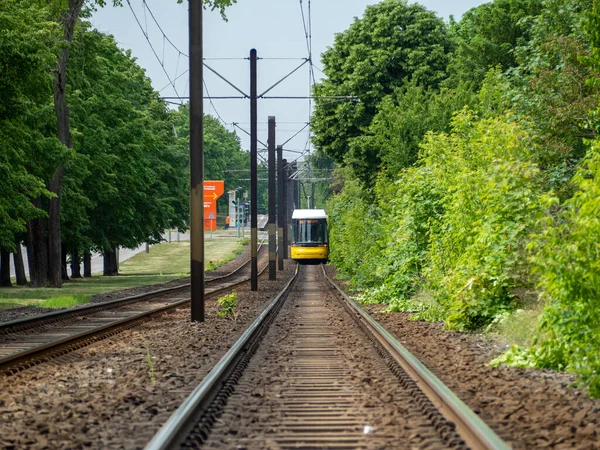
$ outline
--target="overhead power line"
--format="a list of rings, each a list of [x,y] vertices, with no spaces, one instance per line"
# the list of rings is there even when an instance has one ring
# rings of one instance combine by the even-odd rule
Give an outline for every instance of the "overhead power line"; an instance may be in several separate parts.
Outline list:
[[[167,70],[164,64],[164,59],[162,60],[158,55],[154,47],[151,42],[147,30],[147,26],[145,30],[140,21],[131,4],[130,0],[127,0],[127,3],[137,23],[148,43],[155,57],[159,63],[162,69],[178,97],[180,97],[176,87]],[[142,3],[147,6],[145,0]]]

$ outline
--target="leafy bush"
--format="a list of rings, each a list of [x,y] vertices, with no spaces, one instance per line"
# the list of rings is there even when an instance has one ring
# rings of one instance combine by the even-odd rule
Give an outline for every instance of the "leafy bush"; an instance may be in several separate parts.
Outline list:
[[[350,278],[351,284],[355,287],[366,288],[376,285],[381,281],[373,269],[376,265],[381,253],[381,249],[385,246],[385,238],[382,234],[379,209],[377,204],[368,201],[365,194],[356,181],[346,180],[343,190],[331,199],[328,205],[328,220],[331,245],[330,259],[341,275]]]
[[[238,305],[237,292],[233,290],[230,294],[223,296],[219,297],[216,302],[219,307],[218,316],[221,317],[232,317],[235,321],[237,318],[237,313],[236,309]]]
[[[544,210],[539,201],[542,193],[542,179],[536,165],[532,162],[535,146],[527,134],[515,123],[503,117],[480,119],[466,110],[454,116],[451,133],[428,134],[422,144],[421,166],[401,170],[395,184],[381,175],[374,190],[375,203],[367,201],[357,182],[347,181],[343,191],[330,202],[332,261],[341,272],[350,277],[353,285],[368,290],[365,296],[369,302],[388,303],[390,310],[418,312],[417,317],[433,320],[445,319],[447,328],[469,330],[485,327],[499,314],[514,309],[519,303],[518,290],[531,285],[526,253],[528,237]],[[426,303],[412,297],[424,288],[434,297]]]
[[[430,170],[440,192],[443,215],[431,220],[427,261],[424,271],[428,287],[439,300],[447,314],[446,321],[447,328],[467,330],[479,329],[492,321],[496,315],[517,306],[516,289],[530,284],[526,262],[525,249],[528,235],[543,211],[539,201],[541,194],[541,179],[537,167],[528,160],[534,145],[528,136],[517,124],[501,118],[477,120],[471,113],[464,111],[455,117],[451,134],[429,134],[423,144],[423,162]]]
[[[546,303],[540,328],[544,336],[534,348],[532,359],[535,366],[576,372],[593,396],[600,396],[600,189],[600,142],[596,142],[574,179],[579,189],[570,200],[566,201],[557,219],[547,218],[543,229],[532,244],[534,268],[539,277],[542,296]],[[554,202],[549,198],[549,205]]]
[[[383,256],[381,264],[378,268],[378,273],[384,280],[384,284],[391,298],[389,302],[398,305],[404,300],[409,298],[416,292],[423,282],[421,274],[426,258],[429,241],[430,227],[433,220],[438,220],[442,213],[443,209],[440,201],[441,197],[430,168],[423,166],[402,171],[396,183],[395,197],[392,203],[391,217],[385,234],[389,236],[389,241],[383,251]]]

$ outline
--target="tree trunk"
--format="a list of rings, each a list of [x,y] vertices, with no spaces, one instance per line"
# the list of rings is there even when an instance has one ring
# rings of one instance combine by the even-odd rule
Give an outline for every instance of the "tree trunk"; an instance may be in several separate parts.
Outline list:
[[[16,250],[13,257],[15,268],[16,281],[19,286],[27,285],[27,278],[26,278],[24,265],[21,247],[21,242],[16,242]]]
[[[91,260],[91,253],[88,252],[84,252],[84,256],[83,260],[84,264],[84,278],[88,278],[92,277]]]
[[[26,243],[26,247],[29,272],[30,280],[30,286],[34,288],[39,280],[39,274],[37,273],[35,259],[34,251],[33,238],[34,233],[33,226],[33,221],[29,221],[26,225],[27,230]]]
[[[69,280],[67,269],[67,248],[65,244],[61,244],[61,277],[62,281],[66,281]]]
[[[104,276],[113,276],[118,275],[118,271],[116,261],[116,251],[112,250],[113,251],[104,250],[104,256],[103,260],[104,264],[104,268],[103,272]]]
[[[58,59],[54,88],[54,103],[57,120],[57,131],[60,142],[70,149],[72,148],[69,120],[69,110],[66,100],[66,75],[69,56],[69,46],[73,40],[75,26],[85,0],[68,0],[68,10],[62,19],[63,29],[63,39],[67,45],[61,49]],[[66,168],[61,165],[56,169],[48,189],[57,196],[49,200],[48,220],[50,274],[50,283],[52,287],[61,287],[62,283],[61,268],[61,242],[60,205],[62,181]]]
[[[59,167],[49,185],[49,190],[57,196],[49,200],[48,211],[48,247],[49,269],[49,278],[50,286],[57,288],[62,286],[62,257],[60,213],[60,203],[62,180],[64,174],[66,170],[64,167]]]
[[[0,287],[12,287],[10,276],[10,252],[4,250],[0,250]]]
[[[71,278],[74,279],[78,278],[82,278],[81,273],[81,268],[78,250],[77,247],[73,247],[71,253]]]
[[[30,285],[33,287],[44,287],[48,285],[48,259],[46,233],[45,219],[41,218],[32,220],[27,223],[27,237],[28,259],[30,278]],[[36,207],[40,208],[40,202],[38,198],[32,201]]]

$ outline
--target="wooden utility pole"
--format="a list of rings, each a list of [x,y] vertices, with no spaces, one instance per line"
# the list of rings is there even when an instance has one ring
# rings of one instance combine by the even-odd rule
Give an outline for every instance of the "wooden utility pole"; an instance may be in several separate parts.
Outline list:
[[[280,144],[277,148],[277,199],[278,205],[277,212],[278,230],[277,234],[278,238],[278,270],[284,270],[284,220],[283,220],[285,212],[284,207],[284,176],[283,153],[283,148]]]
[[[275,160],[275,128],[276,124],[274,116],[268,116],[268,179],[268,233],[269,255],[269,280],[275,280],[276,278],[276,227],[276,182],[275,171],[276,167]]]
[[[202,25],[202,0],[189,0],[189,14],[190,108],[190,179],[191,183],[190,214],[191,270],[191,320],[195,322],[204,322],[205,295],[204,288],[204,191],[203,187],[204,169],[203,140],[203,70]]]
[[[258,291],[258,275],[257,252],[258,241],[257,224],[257,202],[258,198],[257,191],[257,152],[258,154],[257,144],[257,52],[255,48],[250,51],[250,121],[251,149],[250,153],[251,175],[251,245],[251,291]]]

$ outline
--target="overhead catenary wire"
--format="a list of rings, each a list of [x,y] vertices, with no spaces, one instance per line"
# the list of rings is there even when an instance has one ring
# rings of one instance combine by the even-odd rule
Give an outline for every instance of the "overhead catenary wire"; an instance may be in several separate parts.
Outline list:
[[[223,125],[227,126],[227,124],[223,119],[217,110],[211,98],[210,99],[210,94],[207,86],[205,78],[203,77],[202,82],[203,80],[204,90],[205,90],[210,103],[213,109],[218,118],[222,123]]]
[[[155,23],[157,27],[162,34],[163,35],[163,39],[167,41],[179,54],[189,58],[189,55],[183,52],[171,41],[163,30],[159,23],[155,17],[146,0],[142,0],[143,5],[145,6],[145,10],[147,10]]]
[[[174,90],[177,96],[180,97],[174,82],[172,81],[170,76],[164,64],[164,61],[161,60],[156,51],[149,38],[147,30],[147,26],[145,30],[131,4],[130,0],[127,0],[127,3],[137,23],[148,43],[153,53]]]
[[[266,100],[308,100],[308,121],[299,123],[305,124],[300,131],[295,132],[285,143],[286,144],[299,135],[302,131],[307,130],[308,134],[305,147],[295,161],[311,154],[311,125],[310,120],[313,108],[312,103],[315,98],[312,94],[312,89],[316,83],[316,79],[312,57],[312,21],[311,0],[299,0],[303,31],[306,44],[307,56],[302,58],[294,57],[260,57],[259,60],[297,60],[304,61],[298,67],[262,94],[260,97]],[[189,97],[179,95],[176,82],[187,74],[188,70],[178,74],[181,57],[189,58],[188,54],[180,49],[168,36],[158,20],[147,0],[141,0],[144,16],[142,24],[132,5],[131,0],[127,0],[128,5],[161,68],[169,81],[159,92],[163,91],[171,86],[177,96],[161,97],[167,103],[177,105],[183,104]],[[309,80],[309,93],[305,96],[266,96],[265,94],[278,85],[305,64],[308,64]],[[232,84],[205,63],[205,67],[224,80],[240,93],[240,96],[210,96],[206,80],[202,80],[206,94],[204,98],[210,101],[211,106],[215,114],[221,123],[225,125],[233,125],[233,129],[238,128],[247,134],[247,132],[238,126],[239,122],[228,123],[217,109],[214,101],[230,99],[248,99],[247,94]],[[168,73],[165,62],[165,52],[169,45],[177,54],[177,60],[174,77]],[[163,49],[161,57],[155,45],[152,44],[148,27],[154,24],[162,36]],[[339,101],[356,100],[353,96],[324,96],[319,99]],[[248,60],[248,57],[206,57],[202,60]],[[189,79],[183,93],[187,93]],[[317,67],[322,74],[324,72]],[[180,100],[176,104],[175,100]]]

